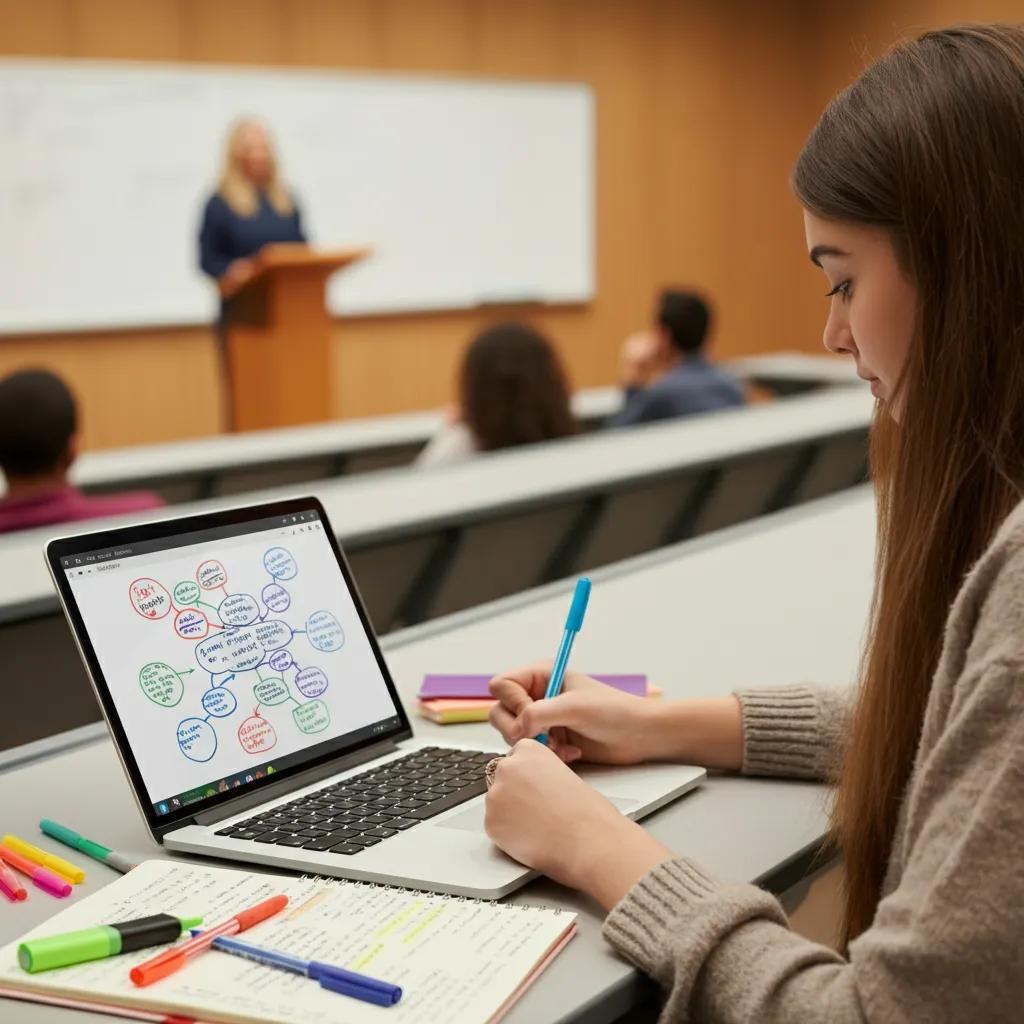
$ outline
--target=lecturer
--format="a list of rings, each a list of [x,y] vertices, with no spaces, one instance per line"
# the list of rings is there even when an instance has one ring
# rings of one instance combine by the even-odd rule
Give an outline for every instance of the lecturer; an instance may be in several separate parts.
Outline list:
[[[226,347],[226,326],[231,317],[231,297],[253,277],[256,267],[253,258],[263,246],[272,243],[305,243],[306,239],[295,199],[279,178],[276,158],[266,129],[256,120],[244,120],[236,124],[229,135],[226,156],[217,191],[206,203],[199,236],[200,266],[216,283],[221,296],[221,306],[217,335],[225,414],[229,428],[233,421],[231,384]]]
[[[222,297],[229,298],[253,276],[255,269],[252,257],[267,243],[306,242],[298,208],[292,195],[279,178],[275,154],[265,128],[257,121],[247,120],[237,123],[229,135],[226,157],[217,192],[207,201],[199,239],[201,269],[216,281]]]

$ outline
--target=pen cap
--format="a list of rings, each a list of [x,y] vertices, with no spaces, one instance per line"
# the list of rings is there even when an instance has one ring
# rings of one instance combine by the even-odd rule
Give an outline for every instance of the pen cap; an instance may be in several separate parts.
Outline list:
[[[239,931],[244,931],[275,915],[286,907],[288,903],[288,896],[281,894],[270,898],[251,908],[244,910],[236,915],[239,926]]]
[[[578,632],[581,628],[589,599],[592,585],[589,578],[584,577],[577,581],[572,602],[566,623],[566,631]]]
[[[392,1006],[401,999],[402,991],[401,987],[393,986],[391,991],[359,985],[333,974],[324,974],[318,979],[321,987],[330,991],[366,1002],[381,1006]]]

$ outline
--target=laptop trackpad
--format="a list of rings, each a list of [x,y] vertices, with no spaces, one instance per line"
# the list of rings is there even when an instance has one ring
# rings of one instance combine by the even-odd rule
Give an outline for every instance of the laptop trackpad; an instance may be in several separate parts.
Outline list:
[[[479,800],[475,805],[462,812],[442,822],[437,823],[438,827],[450,828],[484,834],[485,803]],[[626,816],[639,806],[639,800],[610,797],[610,801]]]

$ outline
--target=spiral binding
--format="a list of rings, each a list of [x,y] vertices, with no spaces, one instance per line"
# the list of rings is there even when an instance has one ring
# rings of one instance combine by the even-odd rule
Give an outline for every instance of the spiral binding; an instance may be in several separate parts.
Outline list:
[[[527,910],[532,909],[548,911],[558,916],[564,912],[561,908],[542,905],[501,903],[497,901],[463,896],[451,896],[427,890],[410,888],[384,883],[378,883],[353,879],[338,878],[327,876],[305,874],[299,877],[301,881],[316,882],[332,887],[356,887],[362,889],[376,889],[388,892],[401,892],[416,896],[449,902],[484,904],[489,906],[506,910]]]

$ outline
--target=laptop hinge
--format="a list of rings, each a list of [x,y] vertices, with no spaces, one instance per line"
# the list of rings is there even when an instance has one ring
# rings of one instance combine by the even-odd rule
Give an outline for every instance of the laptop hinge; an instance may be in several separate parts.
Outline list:
[[[193,821],[199,825],[205,826],[215,823],[251,808],[263,805],[311,784],[398,750],[396,742],[391,738],[349,755],[343,756],[277,784],[261,788],[258,793],[241,795],[215,808],[195,815]]]

